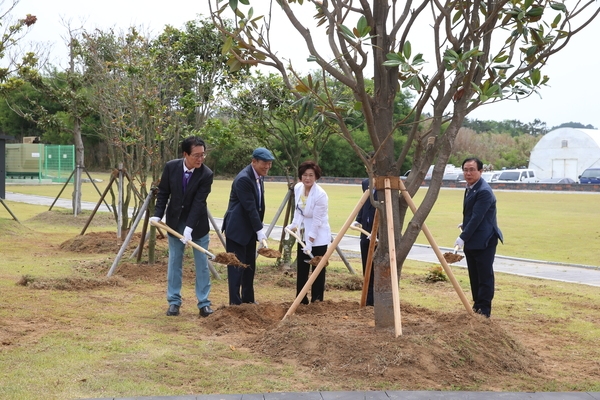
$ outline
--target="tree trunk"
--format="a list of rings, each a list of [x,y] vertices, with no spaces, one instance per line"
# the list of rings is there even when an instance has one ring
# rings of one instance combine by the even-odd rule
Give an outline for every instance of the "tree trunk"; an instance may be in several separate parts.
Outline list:
[[[82,172],[85,167],[84,158],[84,147],[81,135],[81,128],[79,119],[75,116],[74,120],[73,133],[73,137],[75,145],[75,150],[76,170],[74,176],[74,185],[72,199],[72,203],[74,215],[76,216],[81,213],[81,181]]]

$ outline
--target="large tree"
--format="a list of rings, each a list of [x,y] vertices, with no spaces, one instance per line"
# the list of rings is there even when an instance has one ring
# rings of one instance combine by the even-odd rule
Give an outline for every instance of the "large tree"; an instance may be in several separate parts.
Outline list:
[[[466,116],[484,103],[528,97],[548,81],[541,70],[548,59],[567,45],[570,39],[594,19],[599,11],[594,1],[567,3],[551,0],[447,1],[429,0],[400,2],[393,0],[278,0],[267,2],[272,7],[280,7],[291,28],[301,35],[312,60],[324,71],[348,87],[354,95],[356,109],[362,110],[375,154],[373,165],[358,146],[352,146],[373,177],[398,177],[400,168],[410,150],[414,149],[413,168],[406,185],[411,196],[416,193],[430,164],[435,163],[433,177],[424,198],[412,219],[406,218],[407,206],[397,191],[391,191],[393,216],[386,215],[385,203],[377,203],[381,217],[379,246],[375,255],[375,321],[378,328],[394,327],[388,241],[388,219],[393,225],[398,272],[437,198],[445,165],[449,159],[455,138]],[[289,87],[293,88],[297,83],[289,80],[285,65],[273,47],[272,35],[283,35],[285,32],[271,32],[272,14],[257,16],[251,5],[262,6],[266,0],[209,0],[213,18],[225,36],[224,50],[230,53],[230,65],[234,70],[245,64],[270,66],[278,70]],[[394,119],[394,99],[400,88],[411,90],[417,98],[410,118],[400,121]],[[344,122],[343,108],[323,100],[328,116],[336,118],[342,133],[349,143],[354,144],[351,132]],[[404,148],[398,154],[387,144],[403,124],[411,125]],[[314,7],[316,23],[303,20],[300,16],[301,7]],[[229,30],[221,21],[222,15],[235,15],[235,28]],[[412,47],[423,34],[430,37],[429,44],[419,48]],[[375,89],[370,93],[364,84],[372,75]],[[310,25],[323,25],[325,30],[317,35]],[[327,53],[320,49],[323,42],[327,43]],[[377,199],[386,198],[381,190]]]

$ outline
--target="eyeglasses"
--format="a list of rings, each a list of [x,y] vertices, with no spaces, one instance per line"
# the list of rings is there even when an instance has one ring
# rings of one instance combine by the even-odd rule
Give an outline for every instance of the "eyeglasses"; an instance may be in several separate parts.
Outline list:
[[[479,171],[475,168],[466,168],[468,169],[463,169],[463,172],[467,173],[471,173]]]
[[[189,156],[195,159],[197,159],[206,158],[207,154],[205,153],[196,153],[194,154],[190,154]]]

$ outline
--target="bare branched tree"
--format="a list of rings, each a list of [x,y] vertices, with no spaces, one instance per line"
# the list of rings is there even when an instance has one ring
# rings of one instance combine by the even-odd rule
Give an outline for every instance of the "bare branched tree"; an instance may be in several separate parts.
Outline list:
[[[350,130],[344,123],[344,108],[321,97],[323,112],[336,119],[341,132],[364,162],[380,193],[377,199],[385,199],[381,183],[384,177],[397,179],[402,164],[410,151],[414,151],[412,171],[405,185],[412,196],[416,193],[430,165],[435,164],[432,180],[423,201],[411,219],[406,218],[407,206],[397,191],[392,191],[393,215],[387,216],[384,201],[376,204],[380,211],[379,245],[375,257],[375,318],[378,329],[393,327],[393,314],[388,241],[388,220],[394,227],[397,266],[399,272],[438,196],[444,168],[450,156],[454,141],[465,117],[482,104],[528,97],[546,84],[549,78],[542,75],[542,69],[548,60],[567,45],[571,38],[591,23],[599,11],[596,1],[567,3],[551,0],[486,0],[450,1],[428,0],[399,2],[395,0],[281,0],[267,2],[270,6],[265,16],[254,15],[254,8],[264,4],[265,0],[210,0],[211,16],[224,35],[224,51],[230,54],[230,67],[235,70],[245,64],[269,66],[278,70],[289,88],[293,89],[297,84],[289,79],[286,66],[272,45],[272,36],[286,33],[270,31],[275,7],[280,8],[290,26],[301,35],[313,61],[325,72],[349,88],[354,96],[354,108],[362,111],[375,153],[373,165],[354,141]],[[412,114],[405,120],[394,120],[393,105],[396,93],[402,89],[410,90],[416,98]],[[400,135],[399,126],[410,125],[405,147],[397,155],[389,144],[394,135]],[[301,7],[315,7],[315,24],[305,24],[300,16]],[[432,39],[426,48],[413,48],[411,41],[417,43],[424,27]],[[221,18],[234,15],[235,27],[228,30]],[[368,91],[364,82],[372,76],[375,90]],[[325,27],[323,35],[313,36],[316,26]],[[328,44],[326,53],[321,50],[321,41]],[[299,97],[306,95],[297,91]]]

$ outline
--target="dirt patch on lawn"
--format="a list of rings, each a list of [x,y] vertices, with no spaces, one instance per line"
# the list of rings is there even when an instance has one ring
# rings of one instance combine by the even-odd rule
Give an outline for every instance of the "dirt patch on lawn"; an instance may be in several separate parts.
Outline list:
[[[294,314],[283,319],[291,304],[266,303],[224,307],[217,310],[204,324],[216,336],[236,340],[236,346],[249,348],[254,352],[280,362],[293,362],[317,374],[339,382],[359,377],[367,379],[371,386],[363,389],[377,390],[378,384],[398,379],[406,389],[442,390],[451,387],[470,387],[487,381],[487,390],[498,390],[517,373],[526,376],[539,376],[542,370],[542,359],[526,348],[492,320],[479,316],[469,316],[464,312],[440,313],[406,304],[402,305],[402,335],[395,338],[392,331],[375,329],[373,307],[359,308],[357,303],[349,301],[325,301],[299,307]]]
[[[28,221],[41,222],[53,225],[59,225],[75,227],[84,227],[88,220],[91,214],[91,211],[84,211],[76,216],[71,212],[63,210],[58,211],[54,210],[43,212],[29,219]],[[116,231],[117,224],[114,216],[112,213],[102,212],[97,212],[88,226],[97,227],[101,227],[114,226]]]

